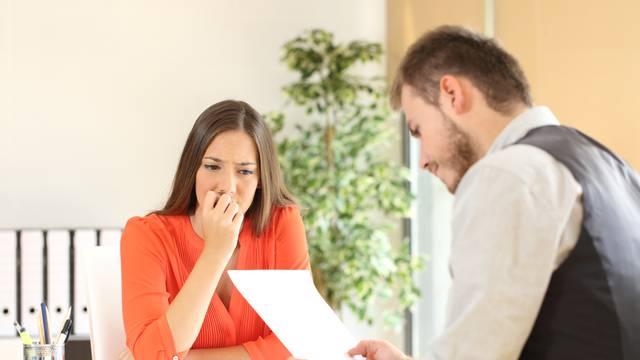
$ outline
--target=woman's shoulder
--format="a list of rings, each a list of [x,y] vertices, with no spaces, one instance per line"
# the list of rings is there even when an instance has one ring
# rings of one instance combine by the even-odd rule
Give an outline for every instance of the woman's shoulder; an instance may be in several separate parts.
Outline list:
[[[274,206],[272,209],[270,225],[271,230],[270,233],[274,235],[276,239],[284,239],[283,235],[292,232],[297,232],[301,231],[304,232],[304,226],[300,206],[293,204],[292,205],[278,206]]]
[[[145,216],[134,216],[128,220],[123,230],[122,239],[123,244],[134,242],[139,244],[154,245],[161,245],[162,242],[167,241],[174,237],[178,233],[183,221],[184,216],[178,215],[161,215],[153,213]]]
[[[130,229],[153,231],[171,228],[177,226],[179,222],[179,216],[171,215],[161,215],[153,213],[144,216],[135,216],[130,218],[127,222],[125,226],[125,232],[127,229],[132,230]]]
[[[272,207],[271,212],[271,219],[270,223],[274,226],[285,224],[286,222],[294,220],[295,221],[301,218],[300,207],[296,204],[288,204],[290,205],[276,206]]]

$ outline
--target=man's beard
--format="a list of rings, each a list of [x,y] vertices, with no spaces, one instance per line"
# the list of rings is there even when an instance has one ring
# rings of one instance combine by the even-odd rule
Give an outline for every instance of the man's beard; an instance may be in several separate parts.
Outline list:
[[[454,174],[451,185],[446,185],[450,193],[454,194],[462,178],[468,170],[478,159],[478,157],[472,146],[470,136],[455,123],[452,119],[448,117],[440,110],[444,120],[448,135],[447,136],[450,140],[450,153],[445,162],[451,169]]]

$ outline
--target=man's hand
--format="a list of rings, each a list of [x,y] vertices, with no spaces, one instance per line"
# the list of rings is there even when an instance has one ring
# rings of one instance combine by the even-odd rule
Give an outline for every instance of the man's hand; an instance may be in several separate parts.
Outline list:
[[[406,356],[398,349],[388,342],[383,340],[365,340],[358,343],[356,347],[347,353],[351,356],[360,355],[364,356],[368,360],[410,360],[410,357]]]

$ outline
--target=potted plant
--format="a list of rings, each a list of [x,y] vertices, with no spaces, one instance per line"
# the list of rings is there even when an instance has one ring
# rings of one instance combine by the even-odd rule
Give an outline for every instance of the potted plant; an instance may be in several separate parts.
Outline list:
[[[380,61],[383,52],[380,44],[362,41],[353,41],[346,44],[338,44],[331,33],[321,30],[310,30],[283,45],[283,62],[298,75],[296,81],[283,87],[286,98],[306,111],[304,122],[295,124],[297,134],[293,138],[278,136],[284,127],[285,115],[281,112],[266,114],[277,140],[279,157],[287,183],[302,205],[315,284],[323,297],[338,313],[344,304],[361,319],[370,323],[378,317],[372,304],[396,295],[401,306],[387,312],[383,318],[396,326],[403,317],[404,310],[417,300],[420,291],[413,282],[413,274],[423,265],[423,259],[410,256],[406,240],[400,249],[392,249],[388,232],[400,218],[408,216],[412,197],[408,187],[409,171],[393,162],[389,157],[387,149],[394,137],[393,126],[388,123],[394,117],[387,104],[384,78],[357,75],[353,70],[359,65]]]

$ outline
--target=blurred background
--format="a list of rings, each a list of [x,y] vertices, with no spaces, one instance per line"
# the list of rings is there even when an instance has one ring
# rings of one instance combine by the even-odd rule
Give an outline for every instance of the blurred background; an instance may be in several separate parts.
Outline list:
[[[283,44],[308,29],[321,28],[334,34],[336,41],[362,40],[381,44],[386,52],[381,61],[358,71],[365,74],[385,75],[390,80],[404,52],[423,32],[443,24],[460,24],[494,37],[519,60],[531,84],[535,103],[549,106],[563,124],[575,127],[605,143],[638,170],[640,166],[640,150],[636,139],[640,133],[640,98],[633,87],[640,81],[639,21],[640,2],[628,0],[602,2],[570,0],[271,0],[198,0],[186,2],[138,0],[61,0],[54,2],[39,0],[0,0],[0,229],[9,231],[27,229],[122,228],[128,218],[160,208],[166,198],[184,141],[197,116],[212,103],[229,98],[245,100],[261,112],[283,110],[303,126],[307,120],[303,110],[288,105],[281,88],[296,77],[281,61]],[[409,220],[392,219],[399,225],[388,233],[393,248],[408,243],[412,254],[429,256],[425,270],[413,274],[423,296],[407,314],[405,326],[392,328],[381,323],[365,324],[347,309],[341,312],[345,322],[357,338],[385,338],[417,357],[425,353],[428,343],[443,326],[448,280],[447,267],[451,197],[429,174],[417,170],[417,144],[407,137],[398,113],[386,122],[394,134],[384,155],[393,163],[410,167],[414,200]],[[2,285],[15,281],[14,263],[3,263]],[[291,122],[286,124],[280,137],[296,136]],[[399,306],[392,300],[378,305],[382,310]],[[3,314],[12,321],[16,314]]]

